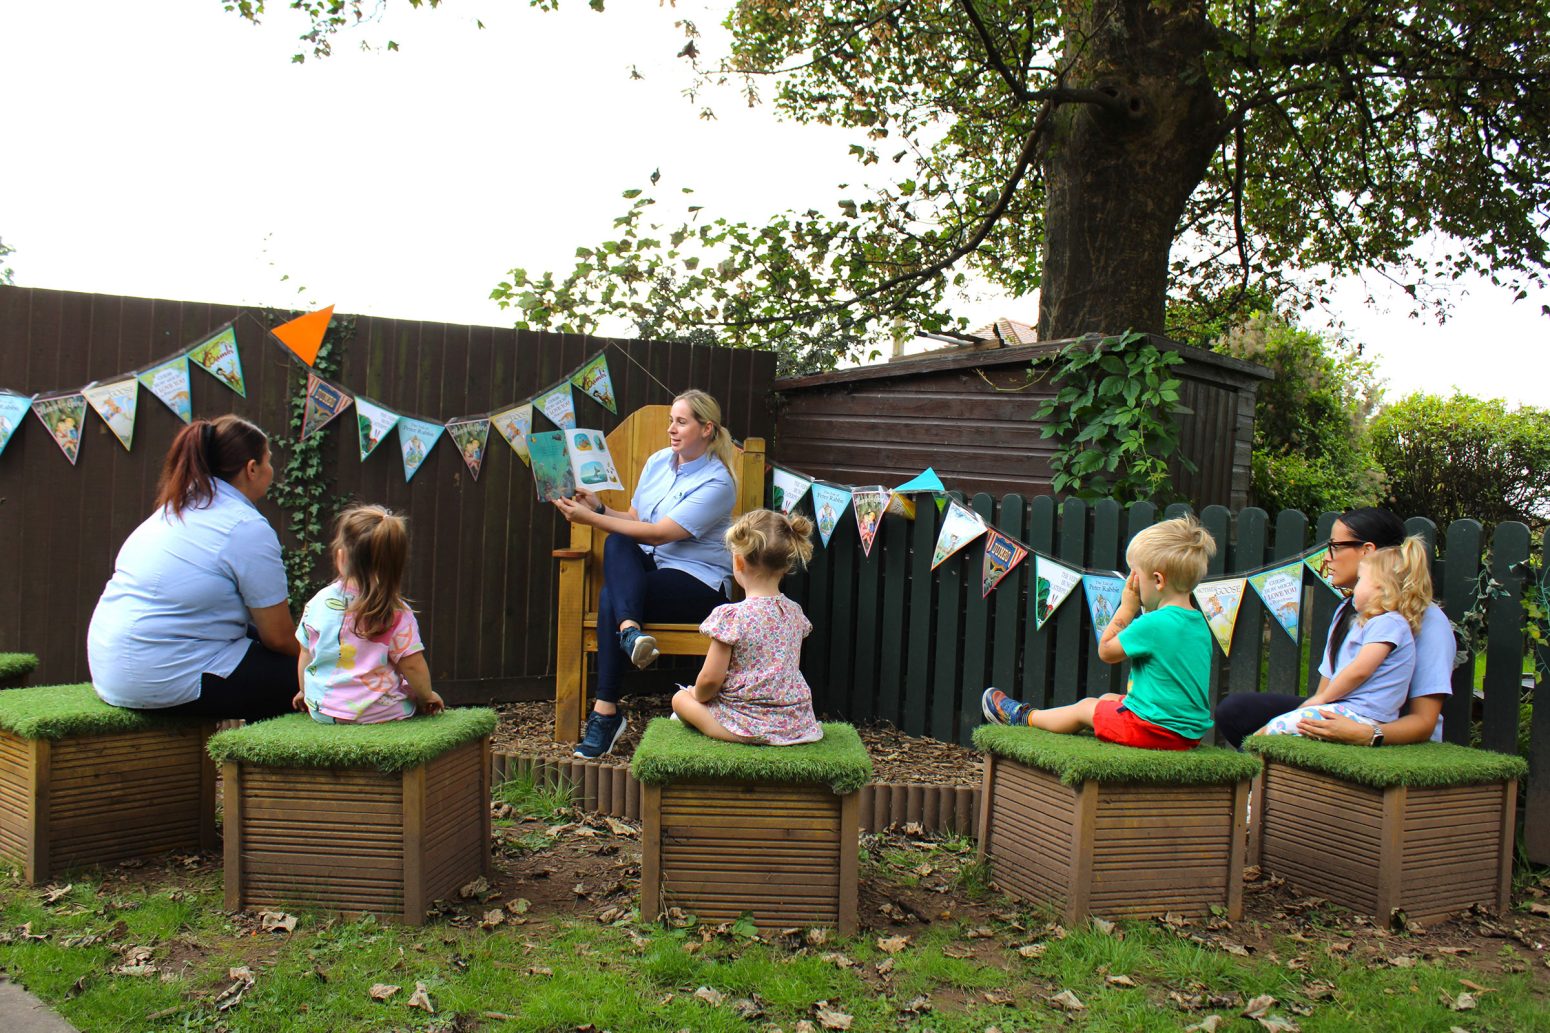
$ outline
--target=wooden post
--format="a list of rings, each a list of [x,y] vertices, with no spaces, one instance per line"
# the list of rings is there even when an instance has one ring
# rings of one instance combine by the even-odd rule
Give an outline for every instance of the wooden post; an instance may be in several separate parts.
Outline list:
[[[1375,917],[1381,928],[1387,928],[1394,909],[1401,905],[1403,886],[1403,831],[1408,789],[1404,786],[1392,786],[1385,789],[1383,795],[1383,812],[1379,846],[1379,869],[1377,874],[1376,911]]]
[[[51,873],[51,849],[50,836],[51,818],[50,791],[52,743],[46,739],[29,740],[31,776],[29,811],[32,828],[23,859],[24,875],[28,883],[35,885],[48,878]]]
[[[424,763],[402,771],[403,859],[403,919],[407,924],[418,925],[423,922],[426,908],[426,873],[424,867],[424,842],[426,790],[426,769]],[[483,810],[488,816],[488,805]]]
[[[1065,911],[1066,921],[1073,923],[1088,916],[1091,889],[1097,805],[1100,785],[1090,780],[1081,784],[1075,791],[1075,804],[1073,818],[1071,862],[1069,876],[1067,905]]]
[[[1247,864],[1257,866],[1262,863],[1263,847],[1263,830],[1265,826],[1266,783],[1272,764],[1266,763],[1262,768],[1260,775],[1253,780],[1248,815],[1248,845]]]
[[[1229,921],[1240,921],[1242,916],[1243,874],[1248,831],[1245,827],[1251,783],[1247,780],[1242,780],[1234,784],[1227,878],[1227,916]]]
[[[481,782],[479,798],[481,802],[480,834],[481,852],[480,873],[487,877],[491,874],[492,868],[491,854],[492,850],[491,805],[492,801],[492,768],[491,759],[492,747],[491,738],[487,735],[481,741],[481,758],[480,762]]]
[[[857,932],[858,891],[857,873],[859,840],[859,801],[857,792],[850,792],[841,797],[839,840],[839,893],[837,922],[840,935],[851,936]]]
[[[978,860],[982,863],[987,860],[991,826],[990,819],[992,808],[992,792],[995,768],[997,763],[996,755],[987,753],[984,757],[982,787],[977,824]]]
[[[585,690],[585,655],[582,642],[587,570],[590,553],[590,528],[572,527],[572,549],[554,551],[560,562],[557,625],[555,720],[554,739],[561,742],[575,742],[580,738]],[[587,532],[585,541],[577,545],[583,531]]]
[[[242,908],[243,890],[243,876],[241,830],[242,823],[241,802],[241,766],[233,761],[222,764],[224,801],[223,822],[224,901],[227,910],[236,910]]]
[[[201,761],[200,784],[199,844],[201,850],[213,850],[217,844],[217,834],[215,820],[216,784],[216,769],[214,760],[209,756],[205,746],[218,727],[214,722],[200,725],[197,731]]]
[[[643,820],[641,886],[642,899],[641,919],[648,922],[656,921],[662,913],[661,896],[661,796],[661,787],[654,784],[641,784],[641,797]]]
[[[1495,909],[1504,914],[1509,909],[1512,881],[1517,792],[1517,779],[1506,781],[1503,790],[1503,799],[1500,842],[1500,869]]]

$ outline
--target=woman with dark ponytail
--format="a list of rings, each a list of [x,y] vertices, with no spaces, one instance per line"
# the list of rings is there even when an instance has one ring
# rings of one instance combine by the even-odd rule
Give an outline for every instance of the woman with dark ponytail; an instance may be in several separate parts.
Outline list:
[[[266,434],[250,422],[231,415],[194,422],[177,433],[164,463],[154,512],[126,540],[94,612],[88,632],[88,659],[94,687],[104,702],[121,707],[224,718],[260,719],[286,713],[296,690],[299,647],[287,601],[287,580],[277,535],[256,505],[272,485],[274,473]]]
[[[1321,711],[1323,718],[1305,718],[1296,725],[1297,735],[1358,745],[1409,744],[1440,738],[1442,702],[1452,694],[1451,678],[1457,649],[1450,620],[1433,601],[1422,611],[1414,637],[1415,663],[1408,690],[1408,702],[1396,720],[1372,726],[1330,710]],[[1349,594],[1356,584],[1361,563],[1380,550],[1403,547],[1408,539],[1403,522],[1389,511],[1371,506],[1348,510],[1334,523],[1329,542],[1328,574],[1333,585]],[[1286,694],[1240,693],[1222,698],[1215,715],[1218,730],[1233,747],[1278,716],[1307,706],[1309,699]],[[1343,665],[1342,653],[1356,647],[1361,636],[1350,637],[1357,614],[1350,595],[1336,609],[1320,660],[1321,692]]]

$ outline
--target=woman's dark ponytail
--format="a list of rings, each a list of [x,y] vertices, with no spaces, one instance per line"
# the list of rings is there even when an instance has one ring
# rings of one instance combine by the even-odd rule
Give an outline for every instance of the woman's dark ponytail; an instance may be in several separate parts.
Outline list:
[[[178,432],[168,451],[159,483],[156,504],[158,508],[170,509],[173,515],[181,517],[185,509],[206,507],[215,497],[215,478],[231,482],[251,461],[262,463],[267,450],[267,437],[256,425],[239,417],[228,415],[212,420],[195,420]]]
[[[1398,547],[1405,541],[1407,534],[1404,524],[1397,516],[1388,510],[1376,507],[1360,507],[1345,511],[1338,519],[1350,530],[1357,541],[1364,543],[1371,543],[1380,548]]]

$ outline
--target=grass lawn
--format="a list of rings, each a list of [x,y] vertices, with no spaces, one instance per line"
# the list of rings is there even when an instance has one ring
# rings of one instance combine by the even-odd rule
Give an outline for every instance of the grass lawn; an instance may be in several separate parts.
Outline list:
[[[1223,1031],[1550,1030],[1550,920],[1527,909],[1550,899],[1544,879],[1523,878],[1521,908],[1506,917],[1468,917],[1422,933],[1391,933],[1262,877],[1250,885],[1245,921],[1119,923],[1063,929],[1040,910],[1009,906],[987,887],[969,841],[894,834],[866,838],[861,869],[864,934],[846,941],[809,930],[756,930],[745,921],[716,928],[641,924],[631,910],[638,891],[638,831],[627,823],[582,817],[557,797],[520,784],[505,786],[497,809],[498,875],[418,930],[301,911],[287,917],[223,911],[217,858],[188,857],[82,875],[65,887],[28,888],[13,870],[0,874],[0,966],[85,1032],[176,1030],[282,1031],[485,1030],[742,1031],[855,1030],[1179,1030],[1204,1022]]]

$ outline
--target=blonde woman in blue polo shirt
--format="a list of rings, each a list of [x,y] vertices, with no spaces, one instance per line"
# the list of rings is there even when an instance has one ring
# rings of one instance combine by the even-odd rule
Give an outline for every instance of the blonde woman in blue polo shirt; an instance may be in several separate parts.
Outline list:
[[[727,602],[733,567],[724,539],[735,505],[734,448],[716,400],[702,390],[689,390],[678,396],[671,407],[667,446],[647,459],[628,510],[607,508],[593,493],[579,488],[574,498],[554,502],[568,521],[590,525],[605,532],[603,583],[599,601],[598,679],[595,703],[576,756],[595,758],[610,752],[628,725],[619,707],[620,681],[628,663],[643,669],[658,657],[655,640],[640,629],[644,622],[699,624],[717,606]],[[608,641],[608,628],[618,633],[615,642]]]

